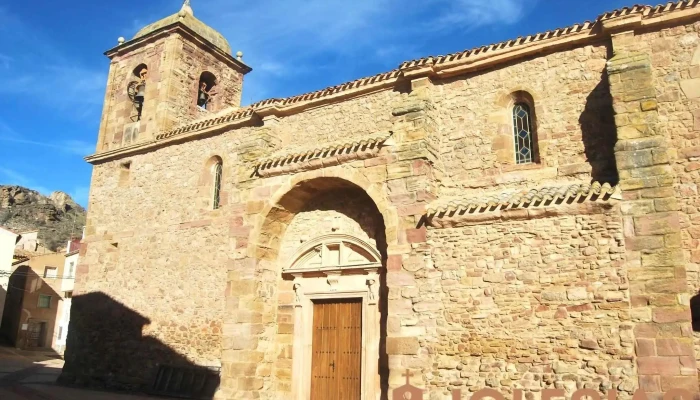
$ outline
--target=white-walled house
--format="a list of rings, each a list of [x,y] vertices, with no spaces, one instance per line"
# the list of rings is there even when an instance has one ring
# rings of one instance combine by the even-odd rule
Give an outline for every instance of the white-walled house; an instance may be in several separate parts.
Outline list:
[[[80,248],[80,244],[78,240],[73,240],[68,242],[66,249],[65,260],[61,284],[61,290],[63,297],[63,305],[61,309],[61,315],[58,316],[57,325],[56,350],[62,354],[65,350],[67,334],[70,321],[70,316],[72,297],[72,293],[75,281],[75,273],[78,262]]]
[[[19,235],[0,226],[0,321],[1,321],[4,308],[5,300],[8,287],[9,278],[12,270],[12,266],[15,247]]]

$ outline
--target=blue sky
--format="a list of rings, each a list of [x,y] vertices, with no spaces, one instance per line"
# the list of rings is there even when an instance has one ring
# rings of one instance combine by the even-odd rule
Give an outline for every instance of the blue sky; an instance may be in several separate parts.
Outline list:
[[[195,15],[224,34],[235,51],[244,51],[244,61],[254,69],[244,80],[243,104],[271,97],[283,97],[315,90],[394,68],[403,61],[423,56],[448,53],[594,19],[603,12],[633,4],[633,0],[597,0],[575,1],[549,0],[259,0],[255,2],[238,0],[191,0]],[[143,26],[179,10],[182,0],[110,1],[0,0],[0,184],[16,184],[26,186],[47,194],[56,190],[67,192],[81,204],[86,205],[92,168],[82,158],[94,152],[109,61],[102,53],[115,45],[119,36],[130,38]]]

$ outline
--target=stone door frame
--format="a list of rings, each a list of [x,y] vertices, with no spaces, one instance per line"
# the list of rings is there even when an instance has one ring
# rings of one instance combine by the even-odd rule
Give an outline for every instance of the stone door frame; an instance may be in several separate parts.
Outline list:
[[[293,277],[293,285],[295,293],[292,365],[292,400],[306,400],[310,398],[312,363],[313,315],[314,301],[323,300],[360,299],[362,303],[361,378],[361,400],[374,400],[378,398],[380,387],[378,364],[379,360],[379,345],[381,336],[380,325],[380,311],[378,305],[381,263],[379,258],[376,262],[349,268],[342,266],[335,268],[323,268],[315,271],[286,269],[283,274]],[[377,255],[380,254],[376,250],[361,246]],[[361,241],[351,239],[355,244]]]

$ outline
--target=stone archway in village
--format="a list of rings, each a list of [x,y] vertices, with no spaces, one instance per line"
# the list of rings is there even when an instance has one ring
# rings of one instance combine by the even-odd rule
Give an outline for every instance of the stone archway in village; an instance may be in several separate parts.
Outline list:
[[[300,181],[282,194],[270,209],[260,227],[257,254],[262,270],[276,272],[263,274],[262,289],[277,304],[264,306],[277,323],[274,350],[275,359],[272,374],[276,394],[288,393],[294,399],[326,398],[373,399],[386,396],[389,372],[386,345],[387,294],[385,269],[387,257],[387,212],[382,214],[373,198],[362,188],[350,181],[338,178],[326,177]]]

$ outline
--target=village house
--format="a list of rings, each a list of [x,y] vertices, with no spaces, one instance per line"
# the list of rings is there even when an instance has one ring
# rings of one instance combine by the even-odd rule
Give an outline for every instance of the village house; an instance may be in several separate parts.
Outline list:
[[[60,293],[63,300],[61,308],[61,312],[57,317],[56,339],[55,346],[56,351],[61,355],[65,351],[66,341],[70,320],[70,315],[72,299],[72,293],[74,288],[75,278],[75,273],[79,259],[80,243],[80,239],[74,239],[68,241],[66,248],[65,259],[60,284]]]
[[[188,0],[179,12],[147,26],[105,53],[111,61],[96,153],[86,158],[93,166],[86,229],[75,279],[62,383],[191,396],[213,396],[217,399],[387,399],[410,378],[431,399],[448,399],[456,388],[466,394],[488,386],[508,396],[517,387],[539,395],[544,388],[618,390],[618,398],[630,398],[639,388],[653,399],[675,387],[698,392],[699,332],[694,332],[690,307],[698,302],[700,259],[700,1],[684,0],[657,6],[632,6],[600,15],[595,20],[451,54],[406,61],[393,70],[318,91],[241,106],[243,78],[251,69],[223,36],[196,18]]]

